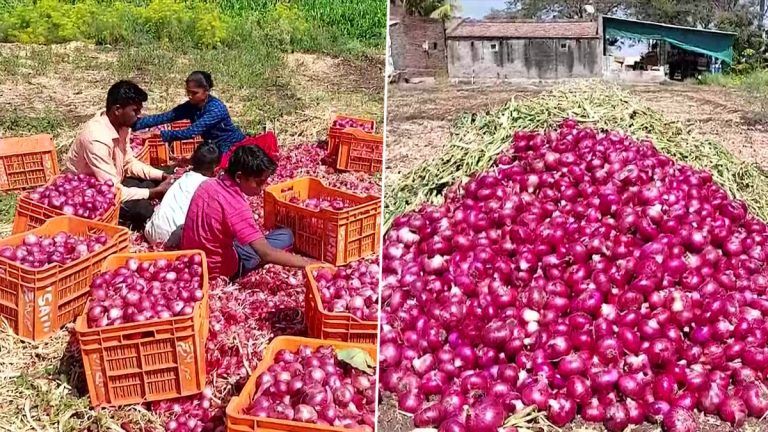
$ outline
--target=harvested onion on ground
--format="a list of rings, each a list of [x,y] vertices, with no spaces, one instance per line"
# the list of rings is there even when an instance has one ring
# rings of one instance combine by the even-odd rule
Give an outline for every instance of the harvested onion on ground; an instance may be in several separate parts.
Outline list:
[[[31,233],[24,236],[22,244],[15,246],[5,246],[0,248],[0,257],[33,268],[42,268],[54,264],[66,264],[82,258],[103,248],[109,242],[109,237],[104,234],[84,238],[64,232],[60,232],[53,236],[40,236]]]
[[[383,389],[396,395],[400,409],[413,414],[416,427],[440,427],[439,431],[495,432],[509,415],[533,405],[558,427],[572,422],[578,413],[585,421],[601,423],[611,432],[648,421],[661,424],[666,432],[698,431],[694,410],[715,416],[739,428],[748,416],[760,418],[768,412],[768,393],[765,386],[768,370],[768,266],[768,230],[765,223],[750,215],[744,203],[730,198],[708,173],[677,164],[646,142],[638,142],[617,132],[599,133],[566,120],[559,130],[543,133],[517,132],[510,151],[498,157],[496,166],[448,192],[442,207],[427,206],[397,218],[385,239],[382,288],[381,379]]]
[[[295,351],[281,350],[276,353],[273,364],[256,379],[256,397],[245,412],[253,416],[356,429],[373,432],[374,422],[376,387],[375,375],[368,374],[339,360],[332,346],[321,346],[315,350],[307,346],[301,346]]]
[[[203,299],[202,280],[202,257],[196,254],[176,258],[172,261],[161,259],[140,262],[137,258],[130,258],[125,265],[111,271],[97,275],[91,285],[91,301],[87,314],[89,328],[100,327],[189,315],[193,313],[195,303]]]
[[[355,128],[363,130],[364,132],[373,133],[373,128],[369,122],[361,122],[355,119],[349,118],[342,118],[334,120],[332,127],[337,128]]]
[[[94,177],[82,174],[67,173],[56,177],[51,184],[37,188],[27,193],[26,197],[45,206],[58,210],[66,214],[91,219],[96,219],[104,215],[107,211],[115,206],[116,189],[114,184],[110,179],[102,183]]]
[[[378,264],[378,257],[374,258],[358,261],[337,269],[326,267],[316,270],[314,275],[323,306],[327,312],[342,313],[348,313],[364,321],[378,321],[378,290],[380,269]]]

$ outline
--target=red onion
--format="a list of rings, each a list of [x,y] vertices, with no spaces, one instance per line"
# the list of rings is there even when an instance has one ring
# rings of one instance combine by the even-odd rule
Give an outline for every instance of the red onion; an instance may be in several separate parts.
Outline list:
[[[473,409],[490,401],[499,402],[503,419],[528,404],[549,412],[550,420],[560,425],[570,422],[571,405],[586,421],[603,423],[608,430],[619,430],[647,419],[665,424],[665,429],[687,431],[697,428],[690,416],[692,409],[718,415],[737,425],[748,415],[757,416],[767,410],[759,387],[768,377],[768,281],[766,227],[713,181],[711,174],[675,163],[646,141],[638,142],[618,132],[598,132],[566,120],[558,130],[541,133],[519,131],[493,167],[450,189],[440,207],[429,205],[397,217],[385,237],[382,278],[382,375],[388,381],[385,389],[414,405],[413,413],[439,402],[445,411],[440,430],[474,430],[462,416],[459,402]],[[431,407],[426,416],[435,419],[437,409]],[[501,372],[511,363],[514,373]]]
[[[92,300],[89,304],[88,317],[88,327],[100,327],[132,322],[138,322],[156,318],[167,318],[192,314],[195,303],[203,298],[194,294],[202,289],[202,282],[199,276],[202,263],[198,255],[187,255],[176,258],[173,265],[177,273],[188,276],[189,282],[168,281],[166,272],[162,270],[160,261],[143,261],[150,279],[146,279],[130,269],[130,267],[138,269],[135,262],[129,261],[127,265],[108,272],[97,275],[92,282],[91,287]],[[183,296],[187,300],[178,300]]]
[[[54,178],[51,183],[28,192],[25,196],[29,199],[50,208],[60,211],[64,214],[69,214],[89,219],[98,219],[115,206],[116,191],[115,186],[110,180],[101,183],[94,177],[81,174],[65,173]]]

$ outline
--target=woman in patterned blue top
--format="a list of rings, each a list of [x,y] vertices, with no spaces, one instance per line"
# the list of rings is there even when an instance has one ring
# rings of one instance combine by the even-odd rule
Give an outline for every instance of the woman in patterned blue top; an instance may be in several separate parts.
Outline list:
[[[271,157],[276,158],[277,152],[277,141],[271,133],[255,137],[247,137],[233,122],[226,107],[222,101],[209,93],[214,86],[212,78],[208,72],[196,71],[190,74],[186,80],[186,92],[189,100],[167,112],[141,118],[133,125],[132,130],[141,130],[181,120],[190,120],[191,126],[182,130],[164,130],[159,133],[164,142],[171,142],[191,139],[200,135],[204,140],[216,146],[226,163],[229,153],[236,147],[242,145],[260,145]]]

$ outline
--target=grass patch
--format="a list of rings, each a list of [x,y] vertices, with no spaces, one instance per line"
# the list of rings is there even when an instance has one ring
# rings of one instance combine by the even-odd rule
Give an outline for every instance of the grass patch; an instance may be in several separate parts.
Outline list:
[[[10,193],[0,192],[0,225],[12,225],[14,217],[17,199],[17,193]],[[0,229],[0,231],[7,231],[4,229]]]
[[[380,0],[302,0],[290,1],[259,0],[214,2],[174,0],[87,0],[75,2],[64,0],[1,0],[0,5],[0,41],[41,44],[52,44],[73,41],[126,46],[140,46],[155,42],[170,43],[177,51],[195,48],[243,47],[259,44],[266,48],[283,52],[304,51],[354,56],[383,50],[386,32],[386,3]]]
[[[752,105],[752,121],[760,122],[768,120],[768,71],[764,70],[758,70],[744,74],[706,74],[701,77],[700,83],[704,85],[718,86],[733,89],[747,96],[746,100],[750,101]]]
[[[50,109],[40,115],[27,115],[17,109],[13,108],[8,111],[0,111],[0,137],[17,136],[39,134],[47,134],[56,135],[67,126],[66,122],[60,113]]]

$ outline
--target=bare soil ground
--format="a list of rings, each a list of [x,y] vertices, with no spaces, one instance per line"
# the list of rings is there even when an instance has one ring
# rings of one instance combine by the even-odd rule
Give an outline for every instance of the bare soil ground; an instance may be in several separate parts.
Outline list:
[[[433,85],[390,85],[387,102],[387,150],[386,169],[387,183],[395,181],[398,175],[408,171],[438,153],[447,142],[452,121],[463,113],[481,112],[499,107],[511,99],[531,96],[548,89],[548,84],[524,86],[505,84],[477,86],[458,86],[440,83]],[[741,159],[768,166],[768,122],[760,122],[760,115],[748,96],[727,89],[689,84],[657,85],[631,86],[629,90],[657,110],[674,119],[693,126],[697,131],[718,141]]]
[[[511,99],[533,96],[549,88],[549,84],[524,86],[508,84],[473,86],[458,86],[439,82],[434,84],[406,85],[391,85],[388,90],[387,107],[387,131],[385,187],[396,182],[398,177],[439,154],[448,141],[452,123],[460,114],[481,112],[500,107]],[[719,142],[741,159],[768,167],[768,122],[760,121],[764,116],[748,96],[728,89],[690,84],[631,86],[627,88],[652,107],[670,118],[691,126],[703,136],[707,136]],[[411,418],[397,411],[396,401],[385,395],[379,409],[378,432],[404,432],[413,430]],[[724,432],[733,428],[713,417],[701,416],[699,423],[700,432]],[[562,430],[569,432],[593,432],[604,431],[603,427],[575,422]],[[742,430],[748,432],[768,432],[768,422],[751,419]],[[661,432],[660,427],[648,424],[628,429],[634,432]],[[533,430],[548,432],[555,430],[542,426]]]

